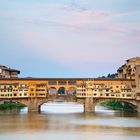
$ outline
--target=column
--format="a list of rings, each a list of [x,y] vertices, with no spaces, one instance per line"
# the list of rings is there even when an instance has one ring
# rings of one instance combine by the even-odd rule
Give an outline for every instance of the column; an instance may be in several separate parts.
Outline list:
[[[137,112],[140,113],[140,101],[137,101]]]
[[[137,65],[136,68],[135,76],[136,88],[136,94],[137,98],[135,99],[140,100],[140,65]]]
[[[38,104],[38,99],[36,98],[29,98],[28,101],[28,112],[36,111],[36,112],[40,111]]]
[[[91,97],[87,97],[85,98],[84,107],[84,111],[87,112],[91,112],[95,111],[94,105],[93,102],[93,98]]]

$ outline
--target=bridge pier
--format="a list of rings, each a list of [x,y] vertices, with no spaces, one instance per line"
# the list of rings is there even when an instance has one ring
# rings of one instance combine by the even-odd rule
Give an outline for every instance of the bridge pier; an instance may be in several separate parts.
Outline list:
[[[40,112],[40,108],[43,103],[47,101],[46,98],[29,98],[28,101],[27,105],[28,109],[28,112],[34,112],[32,111],[39,112]]]
[[[40,107],[39,109],[40,106],[38,104],[38,99],[36,98],[29,98],[28,101],[28,106],[27,104],[28,110],[28,112],[33,112],[33,111],[37,112],[40,111]]]
[[[140,101],[137,101],[137,112],[140,113]]]
[[[84,108],[84,112],[91,112],[95,111],[95,107],[93,103],[93,98],[91,97],[87,97],[86,99],[85,97]]]

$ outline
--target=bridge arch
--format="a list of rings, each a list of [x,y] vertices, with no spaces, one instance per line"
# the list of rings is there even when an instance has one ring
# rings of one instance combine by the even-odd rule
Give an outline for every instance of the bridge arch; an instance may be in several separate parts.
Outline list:
[[[76,95],[76,88],[74,87],[69,87],[67,92],[69,96],[70,95]]]
[[[57,88],[55,87],[50,87],[48,90],[49,95],[56,95],[57,93]]]
[[[116,101],[129,104],[133,106],[132,107],[136,110],[137,110],[137,103],[133,100],[117,99],[95,99],[97,100],[93,100],[93,106],[95,110],[95,106],[98,104],[108,101]]]
[[[58,95],[65,95],[66,93],[66,88],[64,87],[59,87],[58,92],[57,91]]]

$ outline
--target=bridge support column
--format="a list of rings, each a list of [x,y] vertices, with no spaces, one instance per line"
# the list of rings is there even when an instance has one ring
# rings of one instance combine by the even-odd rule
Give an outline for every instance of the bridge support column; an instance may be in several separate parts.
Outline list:
[[[91,97],[87,97],[86,99],[85,97],[84,108],[84,112],[93,112],[95,109],[93,103],[93,98]]]
[[[40,106],[38,104],[38,99],[36,98],[29,98],[28,101],[28,112],[34,112],[32,111],[39,112],[40,110]]]
[[[137,101],[137,112],[140,113],[140,101]]]

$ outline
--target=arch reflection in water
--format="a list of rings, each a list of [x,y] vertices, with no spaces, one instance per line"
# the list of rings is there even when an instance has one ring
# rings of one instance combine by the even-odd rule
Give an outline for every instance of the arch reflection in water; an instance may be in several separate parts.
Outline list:
[[[84,108],[83,105],[75,103],[69,102],[65,103],[67,102],[55,102],[53,103],[44,103],[41,107],[41,112],[50,113],[79,113],[84,112]]]

